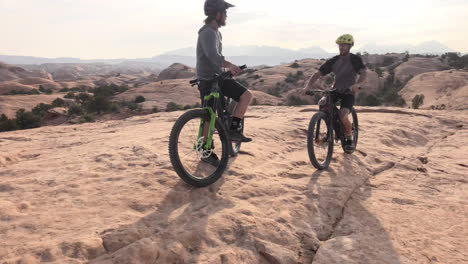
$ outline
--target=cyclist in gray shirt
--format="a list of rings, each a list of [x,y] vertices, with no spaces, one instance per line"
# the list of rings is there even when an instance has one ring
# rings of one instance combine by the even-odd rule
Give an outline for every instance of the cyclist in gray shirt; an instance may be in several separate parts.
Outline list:
[[[222,0],[206,0],[204,6],[204,11],[206,16],[205,25],[199,31],[196,52],[197,64],[196,68],[197,72],[197,76],[200,81],[199,88],[202,101],[204,96],[211,92],[213,75],[222,73],[225,67],[232,72],[233,76],[239,75],[242,71],[239,67],[226,60],[222,53],[222,36],[218,29],[226,25],[227,9],[235,6]],[[252,98],[252,93],[239,83],[232,79],[227,79],[219,84],[223,95],[227,96],[238,102],[237,106],[233,114],[233,118],[229,132],[230,137],[233,141],[248,142],[252,141],[252,139],[244,136],[241,131],[242,121]]]

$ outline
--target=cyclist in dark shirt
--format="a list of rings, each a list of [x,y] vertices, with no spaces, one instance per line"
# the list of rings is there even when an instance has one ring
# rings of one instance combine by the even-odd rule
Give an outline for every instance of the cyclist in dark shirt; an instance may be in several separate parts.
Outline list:
[[[339,37],[336,41],[339,47],[340,55],[334,57],[325,62],[313,76],[308,81],[305,88],[307,90],[311,89],[316,81],[320,78],[332,72],[335,74],[335,82],[332,88],[339,93],[334,97],[335,102],[341,100],[340,118],[344,125],[346,138],[345,147],[348,150],[354,150],[354,143],[352,139],[352,125],[348,117],[355,101],[355,93],[359,91],[366,78],[366,68],[361,58],[355,54],[349,53],[354,44],[354,39],[352,35],[346,34]],[[359,78],[356,83],[357,75],[359,75]]]

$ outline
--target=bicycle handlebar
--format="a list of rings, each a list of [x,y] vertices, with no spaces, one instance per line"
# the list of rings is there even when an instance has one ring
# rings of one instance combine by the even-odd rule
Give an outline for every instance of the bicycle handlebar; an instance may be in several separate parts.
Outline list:
[[[213,81],[216,80],[225,79],[229,77],[232,77],[232,75],[231,71],[226,71],[228,72],[224,72],[216,76],[212,79]],[[193,86],[197,85],[199,83],[199,79],[193,79],[195,80],[190,80],[189,83]],[[243,70],[247,68],[247,65],[246,65],[239,66],[240,69]]]
[[[306,90],[306,95],[312,96],[316,93],[318,93],[331,94],[336,92],[336,90],[308,90],[307,92]]]

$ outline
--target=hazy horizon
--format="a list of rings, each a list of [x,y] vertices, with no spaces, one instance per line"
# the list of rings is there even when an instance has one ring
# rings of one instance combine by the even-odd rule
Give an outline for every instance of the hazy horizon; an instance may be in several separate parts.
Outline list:
[[[198,29],[202,26],[204,0],[177,2],[142,0],[130,2],[121,0],[74,0],[45,0],[41,1],[27,0],[0,0],[0,15],[5,26],[0,29],[0,34],[4,36],[0,50],[1,55],[29,56],[50,58],[65,57],[88,59],[144,58],[175,50],[195,46]],[[356,50],[365,45],[374,43],[382,46],[405,45],[414,45],[433,40],[441,43],[456,51],[464,53],[468,52],[468,39],[465,32],[468,25],[465,14],[468,9],[468,2],[463,0],[411,1],[394,0],[388,7],[379,2],[367,0],[356,1],[351,4],[347,1],[335,1],[334,6],[302,0],[290,0],[286,6],[284,2],[231,0],[237,7],[229,10],[227,26],[221,29],[223,36],[223,44],[227,46],[272,46],[296,50],[313,46],[322,48],[329,52],[336,52],[334,41],[339,34],[352,33],[356,39]]]

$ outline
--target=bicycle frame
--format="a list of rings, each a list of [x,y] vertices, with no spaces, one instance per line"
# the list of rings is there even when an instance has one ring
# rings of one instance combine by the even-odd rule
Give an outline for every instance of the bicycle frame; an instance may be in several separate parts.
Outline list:
[[[329,92],[325,93],[325,103],[324,101],[321,105],[319,101],[319,110],[327,114],[327,120],[329,123],[330,129],[335,132],[335,140],[343,140],[344,138],[344,133],[343,129],[344,127],[341,120],[339,116],[339,111],[337,107],[336,108],[336,103],[333,102],[333,93]]]
[[[206,142],[203,147],[206,149],[211,149],[213,144],[213,136],[215,128],[216,120],[217,117],[216,112],[213,108],[209,106],[206,106],[202,108],[209,112],[210,118],[209,130]],[[220,97],[220,93],[218,92],[211,92],[210,94],[204,97],[204,105],[206,105],[206,102],[212,99],[215,99],[215,105],[217,105],[217,101],[218,101]],[[204,136],[205,122],[205,120],[201,120],[199,131],[198,138],[199,139]]]

